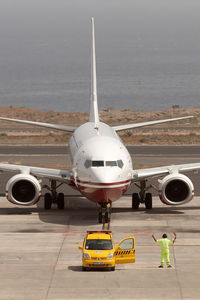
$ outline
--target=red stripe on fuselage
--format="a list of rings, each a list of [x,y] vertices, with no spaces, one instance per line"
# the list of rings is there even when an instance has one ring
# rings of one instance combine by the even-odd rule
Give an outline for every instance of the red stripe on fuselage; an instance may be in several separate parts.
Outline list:
[[[98,186],[113,186],[126,184],[130,184],[130,182],[132,181],[128,180],[117,182],[106,183],[92,182],[88,181],[84,181],[77,179],[76,183],[77,181],[78,185],[79,183],[82,184],[94,185],[95,187],[95,185]]]
[[[129,186],[130,182],[130,180],[114,183],[99,183],[89,182],[77,180],[77,186],[79,190],[85,197],[94,202],[112,202],[117,200],[125,193]],[[98,187],[101,186],[103,187]]]

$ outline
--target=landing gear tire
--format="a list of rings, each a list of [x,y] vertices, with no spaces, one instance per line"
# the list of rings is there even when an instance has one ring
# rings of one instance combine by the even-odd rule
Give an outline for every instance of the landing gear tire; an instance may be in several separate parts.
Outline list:
[[[100,207],[99,208],[99,212],[98,219],[99,223],[104,223],[102,224],[109,223],[110,223],[111,217],[111,203],[107,202],[109,203],[99,203]]]
[[[151,193],[147,193],[145,197],[145,205],[146,209],[149,209],[147,210],[152,209],[152,194]]]
[[[44,198],[44,207],[46,210],[50,210],[52,205],[52,197],[50,193],[45,193]]]
[[[132,196],[132,208],[133,210],[137,210],[139,207],[140,202],[140,198],[138,193],[133,193]]]
[[[59,193],[57,199],[57,205],[58,209],[63,210],[65,205],[64,200],[64,194],[63,193]]]
[[[100,224],[102,223],[103,219],[102,212],[99,212],[98,220]]]
[[[51,209],[52,205],[53,204],[57,205],[57,208],[61,210],[63,210],[65,205],[64,198],[64,194],[62,193],[57,193],[57,189],[64,183],[59,183],[57,186],[56,180],[50,180],[50,186],[46,185],[42,186],[51,192],[49,193],[45,193],[44,198],[44,208],[48,210]]]
[[[110,221],[110,216],[109,212],[105,212],[105,223],[109,223]]]

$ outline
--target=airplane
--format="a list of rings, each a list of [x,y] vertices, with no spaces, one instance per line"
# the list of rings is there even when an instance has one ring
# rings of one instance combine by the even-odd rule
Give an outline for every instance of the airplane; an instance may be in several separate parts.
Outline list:
[[[137,210],[142,202],[147,210],[152,208],[152,194],[148,192],[149,187],[147,185],[148,179],[154,177],[158,177],[158,193],[162,202],[167,205],[180,205],[189,202],[194,197],[194,187],[192,181],[183,173],[188,171],[200,169],[200,163],[187,164],[139,169],[137,170],[133,169],[132,160],[130,154],[118,135],[117,132],[123,130],[131,129],[168,122],[191,118],[190,116],[122,125],[114,126],[110,126],[100,121],[99,116],[97,98],[96,59],[95,43],[94,18],[91,19],[92,34],[91,57],[91,92],[89,116],[89,121],[78,127],[21,120],[0,117],[0,119],[15,122],[44,127],[62,131],[72,132],[69,145],[72,161],[72,167],[70,170],[52,169],[10,164],[0,164],[0,170],[5,171],[17,171],[18,173],[10,178],[6,185],[6,197],[13,204],[26,206],[35,204],[39,201],[43,187],[49,191],[44,194],[44,209],[51,209],[53,203],[57,204],[58,209],[64,209],[64,194],[56,191],[62,184],[66,184],[77,190],[88,199],[94,202],[98,203],[99,209],[98,219],[99,223],[110,223],[112,202],[118,200],[127,190],[131,184],[135,184],[139,189],[139,193],[132,193],[132,209]],[[42,181],[44,178],[49,179],[49,185],[42,186]]]

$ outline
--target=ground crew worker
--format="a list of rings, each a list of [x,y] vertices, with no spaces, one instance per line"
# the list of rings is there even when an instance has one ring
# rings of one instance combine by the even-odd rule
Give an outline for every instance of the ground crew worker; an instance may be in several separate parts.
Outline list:
[[[163,269],[165,260],[168,268],[172,267],[171,266],[170,264],[169,251],[169,245],[171,245],[175,243],[176,239],[176,234],[174,231],[174,240],[172,241],[168,239],[167,238],[167,234],[164,234],[162,235],[162,239],[157,240],[153,234],[152,237],[153,238],[155,242],[159,243],[161,247],[161,265],[158,267]]]

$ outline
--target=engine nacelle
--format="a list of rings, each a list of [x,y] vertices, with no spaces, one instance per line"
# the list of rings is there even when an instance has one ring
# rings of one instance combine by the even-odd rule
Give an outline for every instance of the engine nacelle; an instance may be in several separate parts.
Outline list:
[[[165,177],[161,180],[159,180],[159,195],[162,202],[168,205],[180,205],[188,202],[191,201],[194,195],[194,187],[192,181],[186,176],[182,174],[176,173],[178,174],[171,174]]]
[[[9,179],[6,186],[6,196],[9,201],[14,204],[27,206],[32,205],[33,205],[39,201],[41,194],[41,187],[39,182],[34,176],[27,174],[17,174]]]

